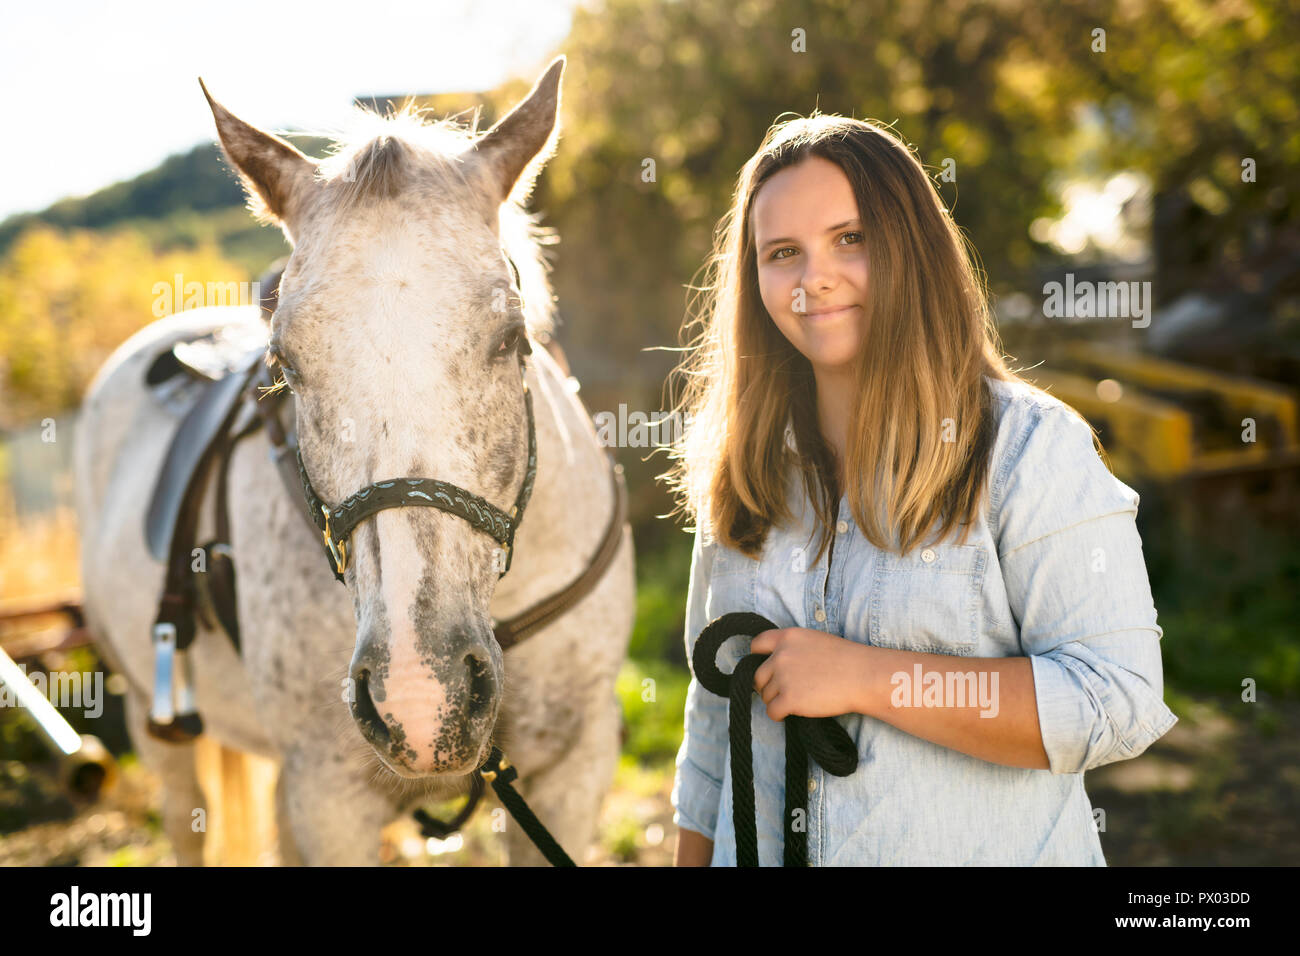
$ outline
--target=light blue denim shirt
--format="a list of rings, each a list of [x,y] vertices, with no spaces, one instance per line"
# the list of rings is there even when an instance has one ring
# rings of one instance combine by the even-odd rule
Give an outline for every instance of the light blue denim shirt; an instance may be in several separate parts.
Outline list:
[[[1050,771],[1000,766],[921,739],[878,719],[855,714],[836,717],[858,746],[859,768],[847,778],[829,775],[810,759],[807,826],[810,865],[1106,865],[1083,776],[1090,769],[1139,755],[1178,720],[1164,703],[1159,628],[1135,520],[1139,496],[1109,472],[1094,449],[1089,429],[1058,401],[1016,383],[992,381],[999,426],[983,509],[964,546],[954,536],[901,557],[874,547],[855,525],[846,497],[840,500],[834,547],[815,564],[814,513],[799,481],[790,480],[794,526],[770,529],[758,561],[696,533],[688,594],[685,639],[688,659],[705,624],[730,611],[755,611],[778,626],[817,629],[864,644],[962,657],[1028,656],[1032,664],[1038,716]],[[714,840],[712,866],[736,865],[726,702],[691,679],[673,789],[674,822]],[[760,864],[781,865],[784,803],[784,730],[756,694],[751,697],[755,790]],[[740,637],[724,644],[717,663],[725,674],[749,651]]]

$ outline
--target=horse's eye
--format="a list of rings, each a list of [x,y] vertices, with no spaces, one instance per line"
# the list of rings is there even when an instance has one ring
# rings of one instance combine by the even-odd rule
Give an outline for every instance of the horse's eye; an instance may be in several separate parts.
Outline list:
[[[285,384],[292,388],[301,383],[301,378],[295,368],[287,362],[278,348],[272,346],[268,348],[269,362],[272,369],[280,372]]]
[[[523,355],[531,355],[531,344],[528,339],[524,327],[520,326],[512,326],[507,332],[497,352],[497,357],[502,357],[516,351]]]

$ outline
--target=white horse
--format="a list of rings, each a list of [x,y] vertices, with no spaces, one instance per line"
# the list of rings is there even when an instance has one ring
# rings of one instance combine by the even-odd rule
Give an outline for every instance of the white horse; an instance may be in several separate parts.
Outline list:
[[[281,226],[293,247],[270,326],[258,308],[192,310],[149,324],[115,352],[88,390],[79,426],[76,458],[85,612],[98,645],[130,684],[127,717],[137,753],[165,784],[164,824],[182,866],[201,864],[203,834],[193,829],[194,810],[205,805],[194,770],[193,745],[161,742],[145,731],[152,674],[151,630],[165,568],[148,553],[142,532],[148,497],[179,414],[144,383],[144,369],[174,342],[235,321],[255,327],[290,371],[299,446],[316,493],[332,506],[375,480],[415,476],[452,482],[507,511],[526,479],[527,427],[517,348],[523,321],[530,341],[553,327],[553,305],[536,222],[521,206],[556,141],[562,57],[511,112],[487,132],[406,116],[370,119],[381,127],[319,162],[211,102],[222,145],[260,216]],[[565,587],[587,567],[615,508],[607,458],[589,417],[546,348],[533,348],[525,373],[536,414],[537,481],[518,530],[511,568],[498,584],[493,539],[461,518],[430,507],[390,508],[364,520],[351,535],[345,588],[333,580],[319,534],[311,531],[272,463],[265,429],[241,440],[230,462],[231,532],[243,650],[203,624],[191,651],[203,731],[227,746],[279,759],[278,815],[282,863],[361,865],[377,863],[381,827],[416,805],[467,793],[472,773],[495,741],[520,773],[519,789],[539,819],[581,864],[616,764],[621,716],[613,685],[626,652],[635,607],[631,528],[620,527],[616,558],[593,590],[564,615],[503,654],[491,627]],[[510,864],[543,864],[520,826],[510,820],[503,839]],[[359,677],[370,715],[349,704],[343,687]],[[213,537],[209,500],[199,527],[199,541]]]

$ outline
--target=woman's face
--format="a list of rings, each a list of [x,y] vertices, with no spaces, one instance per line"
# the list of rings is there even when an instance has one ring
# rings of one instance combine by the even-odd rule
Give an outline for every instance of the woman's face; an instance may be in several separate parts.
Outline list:
[[[851,184],[839,166],[816,155],[775,174],[760,187],[753,203],[753,230],[757,253],[757,271],[762,301],[774,322],[795,348],[809,360],[818,376],[847,371],[864,339],[869,269],[862,224]]]

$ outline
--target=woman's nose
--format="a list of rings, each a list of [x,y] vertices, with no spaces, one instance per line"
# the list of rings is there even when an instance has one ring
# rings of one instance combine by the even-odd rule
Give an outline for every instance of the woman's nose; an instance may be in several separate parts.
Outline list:
[[[818,298],[834,288],[837,281],[834,271],[833,263],[826,257],[811,252],[807,254],[806,265],[800,286],[805,292],[808,297]]]

